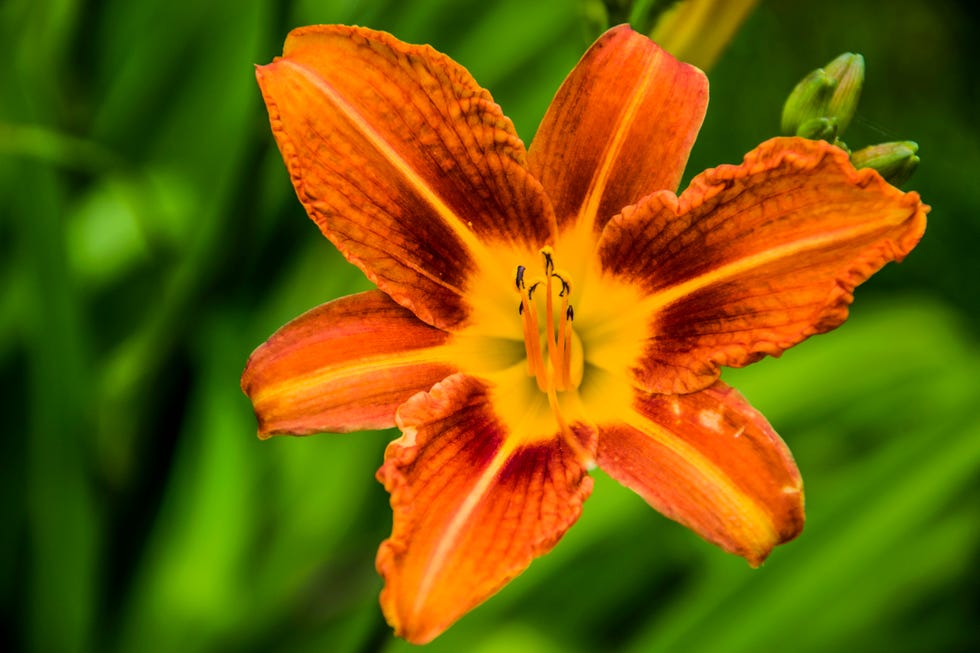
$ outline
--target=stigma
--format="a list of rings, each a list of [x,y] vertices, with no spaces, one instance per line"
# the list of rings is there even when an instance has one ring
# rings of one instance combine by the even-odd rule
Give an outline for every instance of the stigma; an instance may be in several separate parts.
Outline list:
[[[567,275],[557,270],[554,263],[554,254],[551,246],[540,249],[542,275],[529,277],[527,267],[518,265],[515,276],[515,286],[521,297],[519,311],[522,321],[528,375],[534,377],[540,390],[551,395],[557,392],[576,389],[581,381],[583,362],[581,345],[573,330],[574,311],[570,301],[572,286]]]

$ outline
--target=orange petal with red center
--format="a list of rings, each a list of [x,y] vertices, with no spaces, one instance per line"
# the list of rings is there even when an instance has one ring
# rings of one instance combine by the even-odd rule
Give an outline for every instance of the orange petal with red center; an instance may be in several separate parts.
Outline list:
[[[746,156],[741,166],[722,166],[699,175],[679,199],[666,192],[650,196],[609,223],[600,241],[599,254],[607,281],[635,289],[639,299],[623,318],[648,325],[633,374],[640,386],[654,393],[694,392],[717,379],[720,365],[743,366],[767,354],[776,356],[809,336],[835,328],[846,319],[854,288],[891,260],[901,260],[923,236],[928,209],[914,192],[904,193],[889,185],[873,170],[855,170],[844,151],[821,141],[782,138],[770,140]]]
[[[426,390],[455,371],[454,367],[446,362],[443,345],[449,337],[447,333],[424,323],[379,291],[369,291],[330,302],[312,310],[285,325],[251,355],[241,379],[242,388],[251,400],[258,420],[260,438],[276,434],[307,434],[326,431],[345,432],[356,430],[394,427],[395,409],[415,393]]]
[[[676,190],[707,107],[708,81],[700,70],[679,61],[644,36],[623,25],[608,31],[591,47],[559,89],[533,141],[529,153],[529,168],[544,186],[551,199],[559,225],[563,228],[580,220],[591,221],[591,230],[600,231],[609,219],[644,196],[660,190]]]
[[[446,329],[464,324],[470,307],[465,296],[479,249],[509,243],[535,251],[554,237],[554,218],[540,185],[526,171],[524,146],[487,91],[480,88],[465,69],[429,47],[404,44],[386,33],[344,26],[312,26],[292,31],[286,41],[282,58],[256,69],[272,128],[301,202],[325,235],[379,287],[426,322]]]
[[[489,385],[472,377],[456,374],[434,387],[430,393],[416,395],[397,412],[404,437],[390,444],[378,476],[390,493],[395,520],[391,537],[381,545],[376,564],[386,583],[380,599],[385,616],[398,635],[418,645],[429,641],[524,570],[533,558],[550,550],[579,515],[593,484],[578,456],[558,436],[529,438],[518,425],[505,424],[496,415]],[[575,431],[583,441],[595,436],[584,427]]]
[[[802,480],[789,450],[766,421],[739,393],[719,381],[703,391],[686,395],[649,395],[638,392],[634,401],[635,413],[624,416],[623,421],[599,425],[598,465],[612,477],[641,495],[651,506],[729,552],[745,557],[753,567],[760,565],[774,547],[799,535],[804,523]]]

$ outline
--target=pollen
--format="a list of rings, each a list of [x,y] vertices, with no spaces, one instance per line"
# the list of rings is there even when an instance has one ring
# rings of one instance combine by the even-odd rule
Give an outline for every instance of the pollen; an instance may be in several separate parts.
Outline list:
[[[583,363],[581,345],[573,331],[574,311],[570,301],[572,286],[567,274],[555,268],[554,255],[551,246],[540,249],[542,276],[527,278],[528,267],[518,265],[515,276],[515,286],[521,297],[519,308],[527,357],[528,374],[535,378],[540,391],[550,394],[575,389],[581,381]]]

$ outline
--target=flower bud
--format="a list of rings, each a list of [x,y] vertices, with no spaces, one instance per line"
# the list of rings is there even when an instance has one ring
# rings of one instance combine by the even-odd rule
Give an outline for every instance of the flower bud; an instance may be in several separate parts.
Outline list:
[[[813,120],[818,120],[826,117],[826,108],[830,98],[836,86],[836,82],[821,68],[813,71],[797,84],[789,96],[783,108],[781,125],[784,135],[799,135],[801,126]]]
[[[838,132],[842,134],[849,125],[856,110],[862,89],[865,73],[865,66],[863,56],[859,54],[846,53],[841,55],[826,66],[825,71],[829,76],[837,81],[837,86],[829,100],[827,107],[827,116],[836,118],[838,123]]]
[[[836,58],[824,68],[813,71],[797,84],[784,105],[781,125],[783,133],[810,138],[819,138],[833,142],[848,126],[856,110],[864,78],[864,61],[862,55],[846,53]],[[814,123],[820,119],[833,122],[835,129],[831,132],[827,127],[829,123]],[[824,134],[815,136],[809,134]]]
[[[851,160],[855,168],[872,168],[878,171],[886,181],[896,186],[900,185],[908,180],[918,166],[919,160],[917,153],[918,147],[916,143],[911,141],[885,143],[867,147],[852,153]]]

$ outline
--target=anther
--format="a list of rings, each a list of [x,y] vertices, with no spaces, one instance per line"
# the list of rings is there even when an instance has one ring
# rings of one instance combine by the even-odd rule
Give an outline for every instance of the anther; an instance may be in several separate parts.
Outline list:
[[[527,290],[527,294],[528,300],[529,300],[533,299],[533,293],[536,288],[540,285],[540,282],[534,282]]]
[[[558,296],[563,297],[570,293],[570,285],[560,274],[556,273],[552,273],[552,277],[557,278],[561,283],[561,289]]]
[[[567,308],[566,313],[566,319],[571,322],[574,318],[574,313],[573,308],[570,304]]]
[[[546,275],[550,275],[554,271],[554,266],[552,256],[552,254],[549,247],[541,250],[545,263],[545,271]]]
[[[517,290],[521,291],[524,287],[524,282],[523,280],[526,267],[522,265],[518,265],[516,273],[515,283]]]

